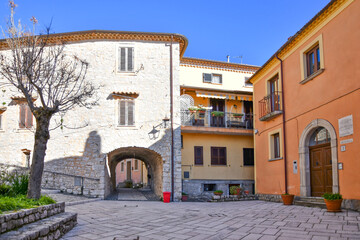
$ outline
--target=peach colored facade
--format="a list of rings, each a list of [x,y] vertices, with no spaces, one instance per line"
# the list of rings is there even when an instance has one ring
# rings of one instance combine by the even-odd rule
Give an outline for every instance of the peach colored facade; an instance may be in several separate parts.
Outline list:
[[[360,200],[360,110],[359,106],[360,100],[360,1],[331,1],[326,7],[283,46],[250,80],[254,85],[254,123],[255,133],[254,137],[255,147],[255,174],[256,192],[260,194],[280,194],[285,192],[285,160],[287,172],[287,191],[298,196],[314,196],[314,190],[317,186],[315,180],[319,176],[314,171],[318,165],[317,156],[313,153],[316,146],[311,146],[310,138],[318,129],[326,128],[330,138],[325,145],[328,146],[326,158],[330,160],[326,174],[329,179],[323,180],[331,184],[330,191],[342,194],[344,199],[351,199]],[[310,51],[318,46],[320,51],[316,56],[320,63],[314,73],[309,74],[311,62],[306,56],[314,57]],[[272,102],[267,115],[263,112],[266,95],[272,101],[279,98],[281,106],[284,100],[283,109],[277,109]],[[271,92],[271,79],[277,76],[278,80],[277,95]],[[277,132],[280,137],[280,156],[276,155],[277,137]],[[275,55],[282,60],[282,70],[280,62]]]
[[[117,164],[116,169],[116,186],[120,183],[124,183],[127,179],[131,179],[134,184],[139,183],[147,183],[147,171],[146,166],[142,161],[134,159],[128,159],[122,161]],[[128,166],[131,165],[131,172],[129,177],[128,175],[127,166]]]

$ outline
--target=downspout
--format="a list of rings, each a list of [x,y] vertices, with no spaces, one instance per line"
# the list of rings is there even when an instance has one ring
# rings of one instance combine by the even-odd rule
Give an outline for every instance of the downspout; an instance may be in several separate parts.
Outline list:
[[[288,192],[287,172],[287,156],[286,139],[286,135],[285,116],[285,107],[284,88],[283,67],[283,60],[278,57],[278,51],[275,55],[275,56],[280,62],[280,69],[281,87],[282,106],[283,115],[282,113],[283,136],[284,155],[284,168],[285,186],[285,194],[289,193]]]
[[[171,35],[170,54],[170,112],[171,132],[171,200],[174,201],[174,138],[173,119],[173,35]]]

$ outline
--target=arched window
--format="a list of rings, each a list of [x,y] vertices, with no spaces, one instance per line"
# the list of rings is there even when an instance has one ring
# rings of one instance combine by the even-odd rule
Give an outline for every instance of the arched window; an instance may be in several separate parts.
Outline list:
[[[331,138],[329,133],[325,128],[321,127],[321,128],[316,129],[314,133],[311,135],[310,142],[309,146],[313,146],[326,143],[329,143]]]

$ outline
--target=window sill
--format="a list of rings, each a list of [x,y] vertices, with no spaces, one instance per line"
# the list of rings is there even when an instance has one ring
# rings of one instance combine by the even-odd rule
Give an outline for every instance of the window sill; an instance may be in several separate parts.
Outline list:
[[[16,129],[16,132],[24,132],[26,131],[31,132],[36,130],[32,127],[33,128],[20,128]]]
[[[299,84],[303,84],[307,83],[307,82],[312,80],[319,75],[324,72],[324,70],[326,69],[322,68],[320,69],[311,75],[307,77],[301,81],[300,80]]]
[[[203,83],[215,85],[222,85],[222,83],[217,83],[207,82],[203,82]]]
[[[115,129],[120,130],[120,129],[123,130],[137,130],[139,129],[135,126],[119,126],[119,125],[115,127]]]
[[[116,71],[117,76],[118,75],[127,76],[136,76],[137,75],[135,71],[133,72],[126,72]]]
[[[284,157],[280,157],[278,158],[274,158],[267,160],[269,161],[273,161],[282,160],[283,158]]]

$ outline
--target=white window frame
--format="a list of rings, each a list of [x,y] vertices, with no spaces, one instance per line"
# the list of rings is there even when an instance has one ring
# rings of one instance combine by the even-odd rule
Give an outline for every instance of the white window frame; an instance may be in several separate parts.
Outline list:
[[[117,45],[116,50],[116,73],[123,74],[134,74],[135,72],[135,56],[136,50],[134,45],[132,44],[128,44],[124,43],[120,45]],[[126,57],[126,61],[125,65],[126,69],[125,71],[121,71],[120,68],[121,61],[120,60],[120,54],[121,48],[125,48],[126,50],[126,54],[124,55],[127,56],[128,50],[128,48],[132,48],[133,50],[132,60],[133,62],[133,68],[130,72],[128,69],[128,58]]]
[[[133,99],[119,99],[117,105],[117,126],[120,127],[134,127],[136,126],[135,121],[135,109],[136,109],[135,105],[135,100]],[[133,124],[131,125],[128,124],[128,104],[130,102],[134,103],[133,104]],[[125,102],[125,124],[123,125],[120,124],[121,118],[121,103],[124,102]]]
[[[223,81],[222,74],[212,73],[203,73],[203,83],[207,83],[214,84],[222,85]],[[221,82],[220,83],[216,82],[214,82],[214,79],[213,81],[215,75],[217,76],[221,76],[220,77]],[[211,81],[205,81],[205,76],[206,74],[211,75]]]

